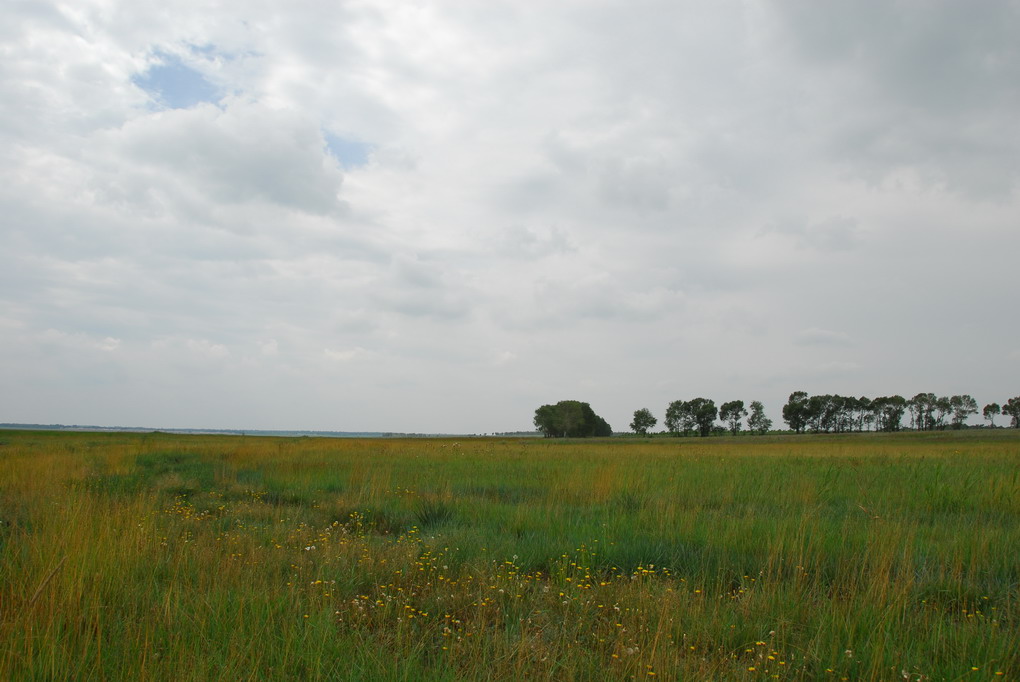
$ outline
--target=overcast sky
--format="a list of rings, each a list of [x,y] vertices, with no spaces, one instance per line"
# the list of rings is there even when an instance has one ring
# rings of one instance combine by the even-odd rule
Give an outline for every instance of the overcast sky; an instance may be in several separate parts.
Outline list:
[[[1020,4],[1014,0],[844,0],[561,0],[297,2],[6,1],[0,34],[0,421],[170,427],[480,432],[531,429],[535,407],[563,399],[585,400],[617,430],[625,430],[636,408],[647,407],[660,419],[672,399],[762,400],[774,419],[791,391],[867,396],[970,393],[982,404],[1020,395],[1020,317],[1016,284],[1020,249]]]

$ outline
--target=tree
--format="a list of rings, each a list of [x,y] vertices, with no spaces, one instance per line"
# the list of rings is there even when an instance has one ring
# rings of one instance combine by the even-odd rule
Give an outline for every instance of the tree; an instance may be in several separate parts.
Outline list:
[[[613,434],[612,426],[603,418],[601,416],[595,415],[594,420],[594,425],[593,436],[603,438],[611,437]]]
[[[869,431],[875,419],[872,400],[862,395],[858,400],[859,413],[858,420],[858,430],[863,431],[866,427]]]
[[[557,411],[558,421],[563,437],[578,437],[582,435],[585,419],[585,414],[581,401],[568,400],[557,403],[554,407]]]
[[[994,418],[1001,413],[1001,406],[994,402],[990,403],[983,407],[983,417],[990,422],[991,428],[995,428]]]
[[[547,404],[542,406],[537,409],[534,417],[534,426],[546,437],[556,437],[563,434],[563,429],[559,418],[559,414],[556,406]]]
[[[534,423],[537,429],[542,432],[545,437],[587,437],[596,436],[603,437],[612,435],[612,430],[609,424],[601,417],[594,413],[589,404],[574,400],[559,401],[556,405],[544,405],[536,409]]]
[[[898,394],[885,398],[884,406],[886,431],[900,431],[903,416],[906,410],[906,399]]]
[[[633,420],[629,427],[637,434],[642,435],[647,435],[648,430],[656,425],[657,420],[652,414],[650,410],[646,408],[642,408],[634,412]]]
[[[664,425],[669,433],[675,436],[679,436],[681,427],[682,415],[684,403],[682,400],[675,400],[668,405],[665,414]]]
[[[788,401],[784,406],[782,410],[783,419],[787,422],[789,428],[798,433],[802,433],[807,423],[807,412],[808,394],[803,391],[796,391],[790,395]]]
[[[732,435],[737,435],[741,428],[741,420],[749,414],[744,407],[743,401],[739,400],[734,401],[726,402],[721,405],[719,409],[719,418],[728,423]]]
[[[917,430],[929,430],[934,428],[934,412],[937,400],[935,393],[918,393],[906,403],[911,415],[911,426]]]
[[[950,404],[952,412],[952,428],[961,430],[970,415],[977,413],[978,409],[977,401],[971,395],[966,394],[962,395],[955,395],[950,398]]]
[[[910,411],[912,427],[918,430],[940,430],[945,428],[945,419],[953,410],[950,397],[939,397],[930,392],[917,394],[907,402],[907,407]]]
[[[747,423],[749,430],[760,435],[767,433],[772,428],[772,420],[767,417],[764,412],[764,405],[759,401],[752,401],[750,404],[750,415],[748,418]]]
[[[1010,399],[1002,406],[1001,411],[1002,414],[1011,417],[1011,428],[1020,428],[1020,397],[1015,397]]]
[[[690,431],[694,428],[696,422],[691,407],[691,402],[679,400],[675,400],[668,405],[664,423],[669,432],[675,436],[682,435],[686,437]]]
[[[945,428],[945,418],[953,412],[950,397],[937,397],[935,405],[936,409],[935,422],[935,428],[942,430]]]
[[[901,396],[895,395],[893,396],[876,398],[871,402],[873,412],[875,416],[876,430],[889,432],[896,431],[900,429],[903,416],[907,409],[908,401]]]
[[[837,396],[825,395],[815,395],[808,397],[803,410],[806,426],[816,433],[830,431],[835,427],[837,414],[836,409],[837,405],[836,400]]]
[[[693,419],[694,423],[697,427],[700,436],[705,437],[711,435],[713,423],[719,414],[713,400],[698,397],[692,400],[687,404],[690,415]]]

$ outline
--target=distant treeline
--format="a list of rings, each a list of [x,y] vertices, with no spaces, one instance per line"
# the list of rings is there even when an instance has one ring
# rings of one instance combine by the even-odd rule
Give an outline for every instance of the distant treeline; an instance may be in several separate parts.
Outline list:
[[[909,399],[896,395],[873,398],[844,396],[834,394],[812,395],[802,391],[795,391],[782,408],[782,416],[789,429],[795,432],[834,433],[871,430],[890,432],[908,428],[921,431],[965,428],[967,419],[979,411],[977,400],[968,394],[939,397],[933,393],[920,393]],[[706,436],[716,433],[738,433],[745,428],[761,435],[772,430],[772,421],[765,416],[763,404],[758,401],[750,402],[750,413],[741,400],[725,402],[717,409],[714,401],[704,398],[672,401],[666,408],[664,423],[667,433],[677,436],[697,435]],[[998,415],[1011,417],[1011,428],[1020,428],[1020,397],[1013,397],[1001,405],[994,402],[983,406],[982,415],[993,428]],[[630,428],[637,434],[645,435],[659,422],[649,409],[641,408],[635,412]],[[716,424],[721,419],[725,425]]]

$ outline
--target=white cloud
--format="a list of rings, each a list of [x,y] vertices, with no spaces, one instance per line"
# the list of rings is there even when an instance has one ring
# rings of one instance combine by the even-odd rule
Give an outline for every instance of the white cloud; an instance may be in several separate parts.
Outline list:
[[[131,168],[132,174],[114,170],[105,179],[115,184],[136,181],[138,172],[148,181],[134,188],[136,195],[144,192],[148,199],[166,202],[198,196],[215,205],[274,203],[312,214],[325,214],[342,210],[339,195],[343,175],[331,157],[324,153],[325,141],[315,122],[295,112],[275,111],[264,106],[233,100],[223,109],[206,104],[191,109],[159,112],[135,119],[114,133],[100,136],[95,145],[117,152],[118,169]]]
[[[323,355],[331,361],[345,363],[352,361],[365,353],[365,349],[359,347],[355,348],[339,350],[329,349],[323,349]]]
[[[797,334],[797,339],[798,343],[809,345],[831,345],[842,346],[851,345],[852,341],[848,334],[844,332],[824,329],[813,327],[799,331]]]
[[[38,342],[52,348],[62,348],[73,351],[88,350],[98,350],[106,352],[115,352],[121,345],[121,340],[113,337],[98,338],[83,332],[69,333],[55,329],[47,329],[37,336]]]
[[[0,98],[17,104],[0,110],[0,375],[32,394],[0,408],[18,421],[437,431],[526,429],[535,406],[566,395],[586,399],[620,429],[637,407],[695,395],[763,400],[774,414],[790,390],[892,394],[915,386],[1000,399],[1019,378],[1009,342],[1020,330],[1007,308],[1020,211],[1018,10],[1006,0],[961,8],[950,2],[861,3],[837,7],[808,2],[468,3],[273,5],[258,2],[230,12],[190,0],[172,4],[87,0],[76,4],[15,3],[0,27]],[[178,100],[159,100],[159,63],[182,68],[192,87]]]
[[[517,360],[518,355],[510,351],[500,351],[495,354],[494,364],[498,366],[506,365],[512,363]]]

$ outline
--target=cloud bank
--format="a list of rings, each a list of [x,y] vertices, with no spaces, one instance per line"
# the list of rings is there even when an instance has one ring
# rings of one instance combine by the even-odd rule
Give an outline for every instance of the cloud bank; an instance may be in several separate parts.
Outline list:
[[[76,4],[16,3],[6,9],[0,48],[0,257],[0,421],[197,427],[482,432],[530,428],[534,407],[564,399],[585,400],[619,430],[641,406],[658,414],[674,399],[763,400],[774,419],[790,391],[863,395],[969,392],[983,403],[1014,396],[1020,385],[1013,277],[1020,246],[1020,46],[1020,7],[1010,1],[821,4],[809,2],[469,2],[248,4],[239,12],[203,4],[84,0]]]

